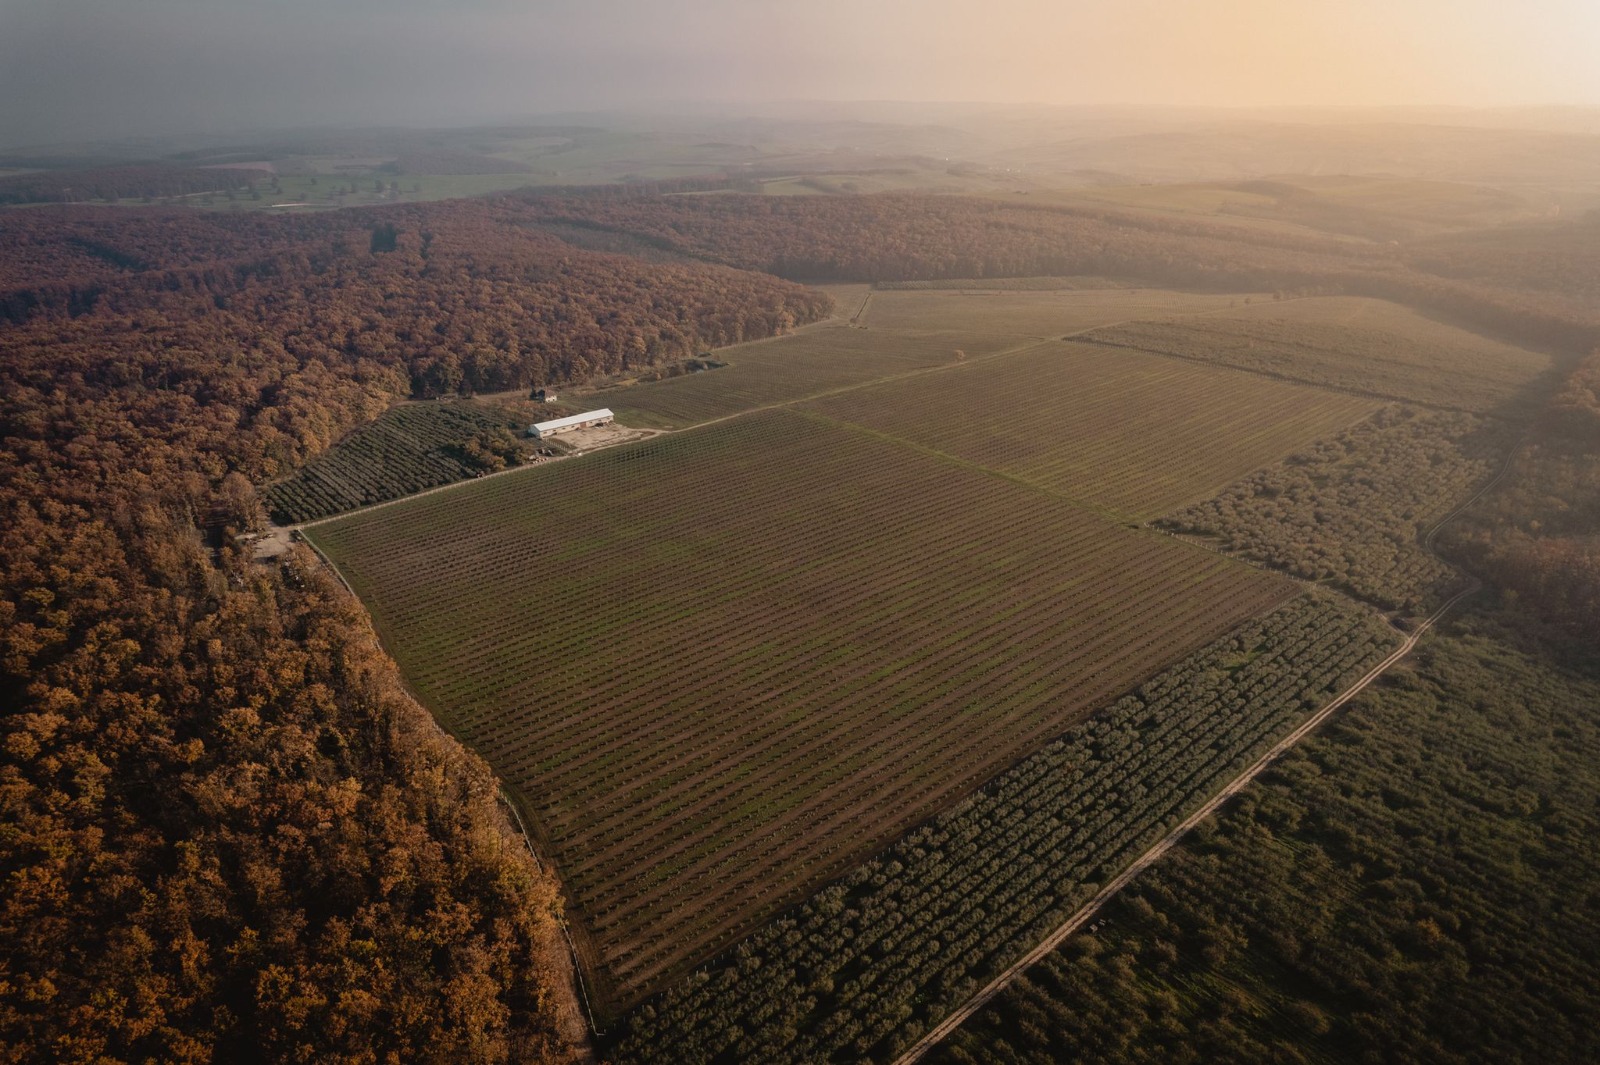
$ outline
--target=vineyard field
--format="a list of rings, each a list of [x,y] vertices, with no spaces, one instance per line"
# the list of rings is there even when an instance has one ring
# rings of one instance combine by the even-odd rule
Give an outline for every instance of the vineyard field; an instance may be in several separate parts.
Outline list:
[[[1453,411],[1417,410],[1396,405],[1381,410],[1371,418],[1232,485],[1216,497],[1166,517],[1157,524],[1181,533],[1215,538],[1222,548],[1306,580],[1330,582],[1351,595],[1384,608],[1422,613],[1464,583],[1466,577],[1421,544],[1425,530],[1490,478],[1511,451],[1517,431],[1501,421]]]
[[[472,477],[520,458],[516,437],[509,434],[519,427],[507,413],[483,406],[458,402],[403,404],[386,412],[373,422],[359,428],[286,479],[268,487],[263,494],[269,513],[282,524],[310,521]],[[490,446],[472,446],[475,439]]]
[[[848,387],[920,369],[956,363],[962,358],[987,354],[1018,344],[1017,338],[1004,334],[984,334],[961,330],[896,332],[863,330],[844,326],[823,326],[785,337],[719,350],[716,357],[729,365],[717,370],[596,393],[593,400],[611,407],[626,424],[657,428],[680,428],[762,407],[794,401],[834,389]]]
[[[804,409],[1017,477],[1125,520],[1144,520],[1207,497],[1234,480],[1374,411],[1378,402],[1141,353],[1059,341],[947,372],[855,390],[808,403]]]
[[[1285,733],[1389,653],[1400,637],[1369,610],[1313,591],[1239,628],[1152,679],[994,780],[990,785],[786,914],[624,1019],[608,1059],[620,1065],[703,1065],[730,1060],[799,1065],[817,1062],[886,1063],[1051,931],[1112,877]]]
[[[1295,594],[1291,582],[1164,536],[1117,526],[1036,488],[793,411],[776,410],[615,448],[323,523],[307,531],[367,605],[409,682],[436,714],[491,763],[531,816],[533,831],[561,874],[574,928],[602,1005],[616,1009],[662,987],[982,784],[1158,669]]]
[[[858,322],[872,329],[948,329],[1048,339],[1118,321],[1226,310],[1243,304],[1248,297],[1241,295],[1194,294],[1149,288],[1102,288],[1030,292],[985,287],[981,281],[959,290],[874,290]]]
[[[1124,323],[1088,334],[1084,339],[1109,346],[1226,365],[1321,386],[1346,389],[1364,394],[1473,412],[1490,412],[1537,394],[1553,363],[1548,356],[1429,319],[1419,313],[1382,300],[1326,297],[1257,304],[1226,315]]]

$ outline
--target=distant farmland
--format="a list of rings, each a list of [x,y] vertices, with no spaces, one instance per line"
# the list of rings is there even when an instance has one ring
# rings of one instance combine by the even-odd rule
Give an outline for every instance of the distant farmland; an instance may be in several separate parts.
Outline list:
[[[828,390],[865,383],[888,376],[959,362],[963,356],[977,356],[1016,346],[1023,341],[1007,335],[953,331],[873,332],[839,326],[826,326],[774,340],[756,342],[730,349],[725,356],[731,364],[721,369],[597,394],[628,424],[668,428],[681,428],[759,407],[801,399]]]
[[[731,364],[722,369],[598,394],[628,424],[664,428],[681,428],[759,407],[788,402],[909,372],[954,364],[1002,351],[1026,349],[1031,342],[1132,319],[1229,310],[1245,297],[1190,294],[1159,290],[1103,289],[1050,292],[972,291],[871,291],[854,286],[835,289],[840,316],[865,329],[840,324],[808,328],[798,335],[737,346],[718,354]]]
[[[324,523],[308,530],[371,609],[387,644],[426,703],[489,761],[520,796],[562,875],[588,965],[611,1007],[636,1000],[851,867],[1159,668],[1294,593],[1291,583],[1163,537],[1118,526],[1033,487],[820,419],[780,409],[611,450]]]
[[[1259,304],[1220,315],[1160,321],[1135,321],[1094,331],[1083,339],[1110,346],[1232,366],[1313,384],[1473,412],[1490,412],[1522,397],[1553,365],[1549,356],[1497,341],[1426,317],[1415,311],[1383,300],[1341,297]]]
[[[873,291],[860,322],[874,330],[940,329],[1050,338],[1116,321],[1220,311],[1240,306],[1248,297],[1234,295],[1196,294],[1157,289],[1109,288],[1030,292],[982,288],[979,281],[959,290],[901,289]]]
[[[1378,407],[1378,402],[1132,351],[1073,343],[1056,343],[948,372],[856,390],[806,404],[806,409],[1016,476],[1124,518],[1147,519],[1210,495],[1230,482],[1316,438],[1345,427]]]

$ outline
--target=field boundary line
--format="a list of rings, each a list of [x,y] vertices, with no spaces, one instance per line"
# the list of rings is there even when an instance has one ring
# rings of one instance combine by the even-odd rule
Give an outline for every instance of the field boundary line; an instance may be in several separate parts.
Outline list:
[[[1052,343],[1075,342],[1090,333],[1149,320],[1141,317],[1095,325],[1061,335],[1018,337],[1019,342],[1009,347],[958,361],[920,368],[758,406],[673,429],[629,426],[641,437],[591,449],[597,451],[633,444],[643,439],[706,428],[744,416],[793,406],[866,388],[1025,353]],[[527,463],[439,485],[420,491],[304,522],[274,526],[291,532],[305,529],[475,483],[582,456],[591,452],[555,456],[539,462]],[[837,328],[853,328],[854,318],[845,319],[837,309],[828,317],[796,327],[788,332],[711,350],[722,351],[771,343],[831,325]],[[609,388],[592,392],[580,390],[573,393],[584,397],[605,395]],[[1232,307],[1196,312],[1195,317],[1222,313]],[[916,332],[912,330],[882,329],[888,333]],[[872,294],[870,289],[861,309],[865,310]]]
[[[853,383],[745,409],[682,427],[668,432],[688,432],[706,428],[739,418],[776,409],[784,409],[800,404],[876,386],[973,365],[995,359],[1020,354],[1054,343],[1069,339],[1070,335],[1062,337],[1027,337],[1010,347],[957,361],[923,367],[891,375]],[[887,333],[900,332],[892,330],[880,330]]]
[[[555,917],[565,942],[579,993],[584,1019],[592,1035],[603,1036],[606,1031],[597,1025],[578,950],[563,912]],[[520,838],[538,870],[556,881],[559,890],[560,875],[542,860],[534,844],[534,837],[528,830],[517,803],[496,775],[497,799],[511,814]],[[449,730],[408,683],[396,663],[395,678],[402,692],[425,714],[437,733],[479,758],[476,749]],[[333,575],[344,589],[367,614],[370,623],[370,612],[336,563],[311,538],[302,536],[301,540]],[[372,629],[381,649],[393,661],[393,656],[384,644],[375,624]]]
[[[1278,742],[1239,775],[1131,863],[1044,940],[1002,972],[893,1061],[893,1065],[913,1065],[1015,981],[1024,972],[1048,956],[1142,872],[1152,866],[1194,828],[1255,780],[1261,773],[1398,662],[1408,656],[1423,636],[1460,602],[1482,590],[1482,583],[1469,575],[1469,585],[1454,594],[1416,626],[1398,648]],[[1435,522],[1421,538],[1422,545],[1430,554],[1439,531],[1499,484],[1509,473],[1522,446],[1520,441],[1512,447],[1498,472],[1466,499]]]
[[[597,1026],[592,1003],[589,997],[577,946],[573,940],[565,913],[555,915],[567,947],[586,1022],[592,1034],[596,1036],[603,1036],[606,1030]],[[502,787],[498,793],[499,799],[512,814],[525,847],[538,870],[552,877],[560,887],[560,878],[551,869],[547,869],[533,844],[533,837],[529,832],[516,802]],[[462,744],[467,750],[474,750],[469,745]]]
[[[1476,410],[1386,393],[1313,381],[1274,371],[1241,366],[1209,359],[1083,335],[1079,342],[1117,350],[1132,351],[1155,357],[1168,358],[1196,365],[1247,374],[1291,385],[1389,403],[1399,403],[1431,410],[1505,420],[1506,416],[1494,410]],[[1110,329],[1116,326],[1100,327]]]
[[[1096,331],[1154,320],[1149,318],[1129,318],[1094,325],[1062,334],[1018,336],[1019,343],[1003,349],[951,362],[924,367],[885,377],[854,383],[717,417],[668,432],[684,432],[707,427],[747,415],[774,409],[779,409],[872,387],[935,373],[950,371],[1006,357],[1023,354],[1050,344],[1081,342],[1081,338]],[[1190,318],[1220,314],[1236,308],[1230,307],[1195,312]],[[881,332],[905,334],[916,330],[893,329],[883,328]],[[1280,302],[1310,298],[1296,296]]]

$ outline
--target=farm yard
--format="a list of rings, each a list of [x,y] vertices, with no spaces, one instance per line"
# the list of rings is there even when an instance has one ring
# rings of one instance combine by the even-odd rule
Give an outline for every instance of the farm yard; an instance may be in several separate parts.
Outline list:
[[[1124,519],[1143,520],[1209,495],[1228,482],[1324,434],[1334,432],[1375,409],[1377,402],[1154,356],[1068,342],[1046,344],[979,365],[959,367],[942,374],[852,391],[808,404],[805,409],[999,471]]]
[[[1326,297],[1257,304],[1214,316],[1131,322],[1095,331],[1082,339],[1103,345],[1237,367],[1312,384],[1355,391],[1368,395],[1474,412],[1490,412],[1525,398],[1553,367],[1550,356],[1504,343],[1429,318],[1415,311],[1382,300]]]
[[[1159,668],[1294,593],[1288,582],[1155,534],[1118,527],[1052,496],[992,474],[788,411],[767,411],[331,521],[307,530],[366,603],[413,687],[520,794],[560,872],[606,1003],[630,1003],[762,924]]]

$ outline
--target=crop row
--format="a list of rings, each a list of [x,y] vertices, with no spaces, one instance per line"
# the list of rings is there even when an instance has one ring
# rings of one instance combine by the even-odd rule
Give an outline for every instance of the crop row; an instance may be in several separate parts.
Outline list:
[[[1527,387],[1549,369],[1549,357],[1436,322],[1383,301],[1336,298],[1299,301],[1279,307],[1266,306],[1233,316],[1130,322],[1089,333],[1086,340],[1115,349],[1147,352],[1241,368],[1312,384],[1475,412],[1488,412],[1527,398]]]
[[[793,401],[831,389],[850,386],[919,369],[957,362],[963,356],[979,355],[1017,342],[1015,338],[955,331],[905,333],[840,327],[816,328],[797,335],[734,349],[718,355],[728,359],[729,365],[710,373],[689,375],[626,388],[600,397],[631,423],[681,427],[776,403]]]
[[[916,831],[623,1019],[610,1050],[618,1063],[757,1061],[772,1063],[887,1061],[1079,907],[1096,889],[1287,730],[1380,659],[1399,638],[1365,609],[1319,593],[1308,593],[1189,657],[994,780],[988,787]]]
[[[1373,401],[1109,347],[1058,343],[930,376],[871,387],[815,401],[808,409],[1000,471],[1125,517],[1147,519],[1202,496],[1318,437],[1346,426],[1377,406]]]
[[[1286,582],[1158,535],[1116,526],[1031,488],[791,412],[773,411],[691,433],[675,434],[318,526],[311,532],[365,599],[413,687],[524,797],[571,901],[622,998],[639,995],[736,938],[974,788],[1149,673],[1293,593]]]
[[[485,456],[468,447],[476,437],[509,428],[506,418],[463,403],[406,404],[387,411],[374,422],[356,430],[284,480],[268,487],[263,496],[274,519],[285,524],[309,521],[472,477],[486,470]]]

